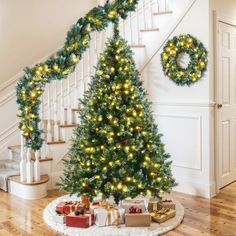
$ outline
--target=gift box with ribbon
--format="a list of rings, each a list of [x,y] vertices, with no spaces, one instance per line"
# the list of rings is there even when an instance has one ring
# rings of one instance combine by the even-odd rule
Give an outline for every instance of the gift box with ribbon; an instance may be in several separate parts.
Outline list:
[[[174,217],[175,217],[176,213],[176,211],[172,209],[168,208],[162,208],[161,210],[157,210],[151,213],[151,216],[153,221],[158,223],[162,223]]]
[[[141,209],[143,211],[141,212],[146,212],[146,208],[144,200],[140,199],[124,199],[126,200],[122,200],[120,207],[123,207],[121,208],[125,209],[125,213],[129,213],[129,209],[132,207]]]
[[[87,228],[93,225],[95,220],[94,213],[90,211],[83,211],[83,209],[81,209],[81,210],[73,212],[67,215],[65,220],[66,226],[72,227]]]
[[[166,199],[161,202],[160,203],[160,209],[163,208],[167,208],[175,210],[175,203],[170,199]]]
[[[160,202],[157,200],[150,200],[148,204],[148,210],[149,212],[153,212],[158,210],[161,209]]]
[[[104,226],[108,226],[113,225],[117,226],[120,224],[124,224],[124,218],[125,210],[122,208],[115,206],[117,205],[110,204],[106,202],[100,202],[94,209],[95,219],[95,223],[96,225],[101,227]]]
[[[126,213],[125,216],[125,223],[126,227],[149,227],[151,222],[151,217],[150,213],[146,212],[142,213]]]
[[[68,214],[77,210],[84,209],[85,211],[86,207],[86,206],[79,201],[62,201],[64,202],[60,202],[56,207],[56,210],[62,214],[68,215]]]

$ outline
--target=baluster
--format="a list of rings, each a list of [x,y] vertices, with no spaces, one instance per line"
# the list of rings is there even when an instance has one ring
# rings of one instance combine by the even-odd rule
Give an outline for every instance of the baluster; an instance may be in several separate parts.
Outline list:
[[[77,108],[78,106],[78,99],[79,87],[79,83],[78,68],[79,66],[77,65],[76,69],[75,67],[74,78],[74,88],[75,86],[74,91],[74,107]]]
[[[141,4],[142,2],[142,13],[143,23],[143,27],[145,30],[147,26],[146,17],[146,13],[145,0],[142,0]]]
[[[122,23],[123,33],[123,37],[124,39],[126,35],[125,26],[125,20],[123,18],[121,25]]]
[[[53,99],[54,115],[54,125],[53,140],[55,141],[59,141],[59,133],[58,118],[58,112],[57,108],[58,110],[57,103],[57,81],[54,80],[53,83]]]
[[[72,113],[71,98],[71,91],[70,80],[70,76],[68,76],[67,81],[67,120],[68,124],[72,124]]]
[[[48,104],[47,111],[47,120],[48,118],[47,125],[47,142],[52,142],[52,134],[51,119],[51,99],[50,84],[48,84],[48,90],[47,88],[48,92],[47,94],[48,98],[47,96],[48,103],[47,106]]]
[[[141,44],[141,39],[142,41],[141,36],[140,28],[139,13],[139,7],[137,7],[136,14],[136,18],[137,30],[138,40],[138,44]]]
[[[12,149],[8,149],[9,156],[9,160],[13,160],[13,158],[14,154]]]
[[[60,107],[60,111],[61,109],[60,116],[60,123],[61,125],[65,125],[66,122],[65,117],[65,106],[64,102],[65,98],[64,89],[64,80],[61,80],[60,83],[61,88],[61,92]]]
[[[20,155],[21,159],[20,164],[20,176],[21,182],[25,182],[26,180],[26,166],[25,151],[25,143],[23,135],[23,134],[22,130],[20,135],[21,139],[21,150]]]
[[[33,181],[33,171],[31,157],[31,149],[29,148],[27,148],[27,154],[26,169],[26,177],[27,183],[32,183]]]
[[[130,37],[130,43],[132,46],[133,42],[133,38],[132,25],[132,13],[129,13],[129,23]]]
[[[41,97],[40,113],[39,115],[40,119],[39,128],[40,129],[44,131],[44,93]],[[46,136],[45,138],[45,134],[44,132],[41,134],[43,141],[44,139],[43,143],[40,153],[40,158],[42,159],[46,158],[46,147],[45,140]]]
[[[40,181],[40,163],[39,161],[40,157],[40,153],[41,152],[37,151],[35,153],[34,169],[34,181]]]

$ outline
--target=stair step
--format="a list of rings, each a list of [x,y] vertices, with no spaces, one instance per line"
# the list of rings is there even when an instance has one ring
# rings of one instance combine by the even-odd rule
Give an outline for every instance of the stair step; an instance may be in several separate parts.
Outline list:
[[[53,141],[51,142],[47,142],[48,145],[61,144],[67,143],[64,141]]]
[[[132,48],[145,48],[147,46],[143,45],[139,44],[141,45],[128,45]]]
[[[35,181],[31,183],[23,182],[20,181],[20,176],[18,175],[16,176],[12,176],[8,178],[10,180],[14,182],[19,183],[25,185],[37,185],[41,184],[46,183],[49,181],[49,176],[47,175],[41,175],[41,177],[40,181]]]
[[[152,32],[159,31],[159,28],[151,28],[147,29],[141,29],[140,32]]]
[[[12,145],[14,146],[9,146],[8,149],[13,150],[22,148],[21,147],[21,145]]]
[[[16,170],[8,168],[0,168],[0,189],[3,189],[4,191],[8,191],[8,187],[7,182],[9,177],[18,175],[21,173],[17,170]]]
[[[46,158],[40,159],[39,162],[42,162],[53,161],[53,158],[47,157]],[[35,161],[35,157],[32,157],[31,160],[34,161]]]
[[[157,12],[152,14],[156,16],[158,15],[162,15],[171,14],[174,12],[172,11],[163,11],[161,12]]]
[[[77,127],[77,125],[75,124],[72,124],[68,125],[61,125],[58,127],[63,128],[70,128]]]

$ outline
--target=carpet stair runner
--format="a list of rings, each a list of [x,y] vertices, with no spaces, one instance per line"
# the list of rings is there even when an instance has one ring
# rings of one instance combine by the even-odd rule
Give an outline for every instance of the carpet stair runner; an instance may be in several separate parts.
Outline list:
[[[8,178],[12,176],[19,175],[20,173],[20,164],[19,160],[14,159],[12,160],[7,159],[5,160],[0,160],[0,189],[3,189],[4,191],[8,191]]]

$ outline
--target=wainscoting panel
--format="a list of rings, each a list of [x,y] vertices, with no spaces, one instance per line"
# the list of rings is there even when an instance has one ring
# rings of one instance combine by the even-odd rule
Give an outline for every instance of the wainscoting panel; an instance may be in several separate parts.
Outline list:
[[[174,158],[173,159],[173,166],[192,169],[201,171],[202,167],[202,136],[201,138],[202,132],[202,121],[201,116],[194,116],[172,115],[169,114],[163,115],[154,114],[157,119],[157,122],[161,130],[160,131],[165,134],[161,140],[166,144],[166,151],[171,154]]]

